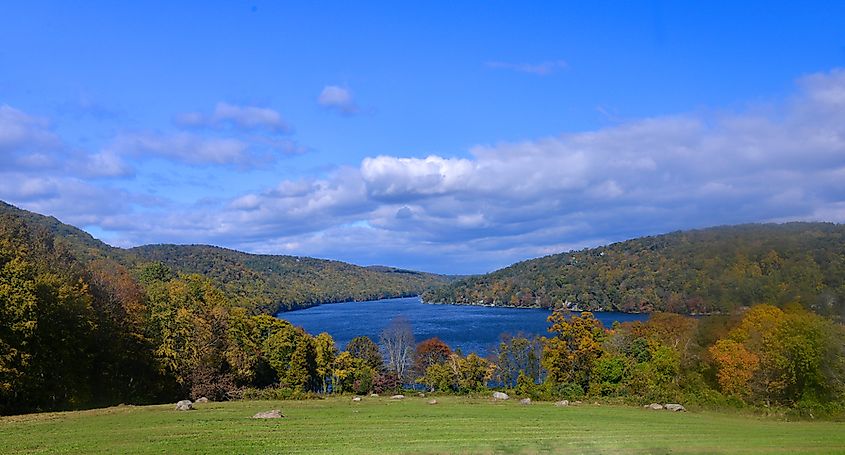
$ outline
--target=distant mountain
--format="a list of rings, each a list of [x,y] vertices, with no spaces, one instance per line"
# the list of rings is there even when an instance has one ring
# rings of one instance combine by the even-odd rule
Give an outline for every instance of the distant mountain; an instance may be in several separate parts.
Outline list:
[[[443,287],[425,292],[422,297],[427,302],[550,308],[558,306],[591,310],[614,310],[632,312],[670,311],[686,313],[718,312],[765,302],[780,305],[798,303],[822,313],[842,313],[845,303],[845,226],[831,223],[788,223],[784,224],[755,224],[702,229],[638,238],[601,247],[553,255],[522,262],[488,274],[465,278]]]
[[[418,295],[427,289],[449,283],[453,277],[380,266],[364,267],[336,261],[291,256],[251,254],[208,245],[149,245],[127,249],[111,247],[82,230],[54,218],[27,211],[0,201],[0,223],[4,219],[2,215],[15,217],[27,224],[46,230],[64,243],[76,258],[83,262],[99,259],[111,259],[137,272],[147,263],[161,262],[177,273],[197,273],[211,278],[233,300],[256,311],[273,313],[277,311],[326,303]]]

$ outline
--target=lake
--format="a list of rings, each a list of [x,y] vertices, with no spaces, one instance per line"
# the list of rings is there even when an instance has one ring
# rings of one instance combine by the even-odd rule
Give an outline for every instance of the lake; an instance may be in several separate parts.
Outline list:
[[[278,317],[300,326],[313,335],[327,331],[335,340],[340,350],[353,338],[364,334],[378,343],[380,333],[396,317],[403,317],[411,323],[417,342],[433,337],[438,337],[454,349],[460,349],[465,354],[475,352],[483,356],[497,345],[501,334],[521,332],[530,335],[547,335],[549,310],[455,305],[434,305],[422,303],[419,297],[327,304],[304,309],[278,313]],[[633,314],[614,312],[597,312],[596,317],[608,328],[615,321],[623,322],[648,319],[648,314]]]

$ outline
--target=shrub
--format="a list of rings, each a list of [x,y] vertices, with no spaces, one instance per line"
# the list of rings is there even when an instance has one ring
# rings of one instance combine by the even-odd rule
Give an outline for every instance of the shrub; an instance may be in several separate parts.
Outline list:
[[[401,386],[401,382],[397,374],[391,371],[391,372],[376,374],[372,382],[373,390],[377,393],[381,394],[382,393],[398,391]]]
[[[527,375],[526,375],[524,371],[520,371],[517,380],[517,384],[515,390],[516,395],[523,397],[529,397],[533,399],[539,398],[538,388],[534,381]]]
[[[540,397],[545,400],[554,401],[562,399],[571,400],[575,400],[583,398],[585,395],[584,391],[581,386],[575,383],[567,383],[557,384],[547,380],[542,386],[540,390]]]
[[[316,399],[322,399],[321,395],[311,392],[305,392],[288,387],[270,387],[266,388],[245,388],[241,394],[242,399],[247,400],[293,400]]]

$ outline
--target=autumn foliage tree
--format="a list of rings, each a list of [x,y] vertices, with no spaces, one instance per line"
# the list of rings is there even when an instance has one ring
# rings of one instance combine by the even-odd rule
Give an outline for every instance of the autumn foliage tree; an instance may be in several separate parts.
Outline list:
[[[719,341],[708,349],[717,367],[717,376],[720,387],[726,394],[742,398],[749,396],[751,392],[749,385],[759,366],[759,357],[741,344],[733,340],[725,339]]]
[[[414,355],[414,369],[419,375],[424,375],[427,369],[431,366],[445,363],[449,358],[452,353],[451,348],[440,339],[435,337],[423,341],[417,344]]]
[[[363,360],[369,367],[377,371],[384,369],[384,360],[379,349],[378,345],[366,336],[359,336],[352,339],[347,345],[345,349],[352,357]]]
[[[548,373],[547,380],[556,384],[572,383],[576,384],[584,390],[588,389],[594,363],[602,354],[604,350],[602,344],[606,336],[605,331],[600,322],[589,312],[584,312],[579,316],[568,318],[566,313],[561,311],[555,311],[547,318],[551,324],[549,331],[554,335],[546,341],[543,351],[542,364]]]

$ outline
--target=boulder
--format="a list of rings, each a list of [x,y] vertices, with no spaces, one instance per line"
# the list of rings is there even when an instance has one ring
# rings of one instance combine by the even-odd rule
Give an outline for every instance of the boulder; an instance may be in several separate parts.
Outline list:
[[[508,400],[509,398],[508,394],[501,392],[495,391],[497,392],[493,392],[493,399],[498,400]]]
[[[572,403],[575,405],[581,405],[582,403],[582,401],[577,400]]]
[[[568,400],[562,400],[554,403],[555,406],[560,407],[565,407],[570,405],[568,404],[570,404]]]
[[[432,399],[428,401],[429,406],[430,405],[434,405],[438,404],[438,401],[436,399]]]
[[[375,393],[373,393],[369,395],[371,396],[369,397],[379,397],[379,394]]]
[[[418,396],[421,398],[425,398],[426,395],[423,393],[418,393]]]
[[[686,412],[686,411],[685,407],[679,404],[670,403],[665,405],[665,409],[674,412]]]
[[[521,405],[530,405],[532,402],[533,401],[529,398],[523,398],[525,399],[521,399],[520,402]]]
[[[357,396],[352,399],[353,402],[358,402],[362,401],[362,398]]]
[[[208,403],[209,401],[210,400],[206,397],[200,397],[194,402],[197,403]]]
[[[280,410],[271,410],[264,412],[260,412],[256,414],[251,418],[255,419],[279,419],[285,417],[280,412]]]
[[[182,401],[177,402],[175,406],[175,410],[180,411],[186,411],[193,410],[193,403],[189,400],[180,400]]]
[[[653,410],[663,410],[664,408],[664,406],[660,404],[656,403],[652,403],[644,406],[645,408]]]
[[[405,398],[405,396],[401,394],[397,394],[390,397],[393,400],[401,400]]]

